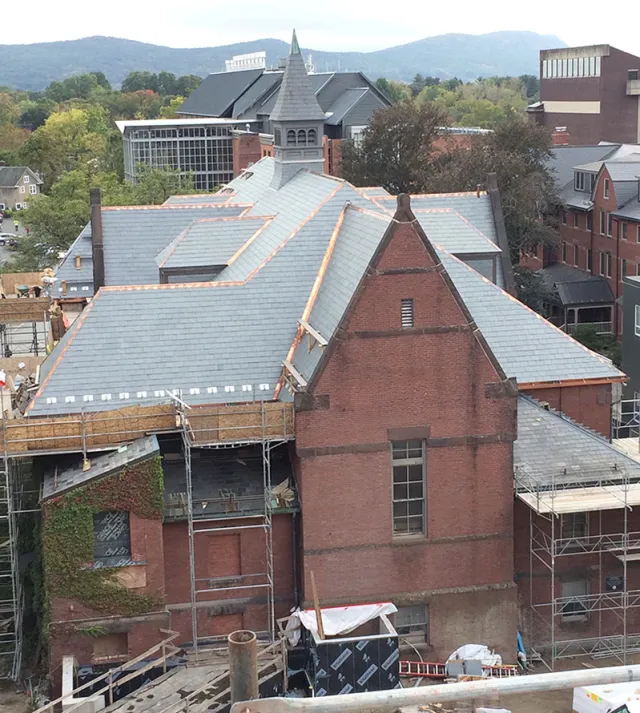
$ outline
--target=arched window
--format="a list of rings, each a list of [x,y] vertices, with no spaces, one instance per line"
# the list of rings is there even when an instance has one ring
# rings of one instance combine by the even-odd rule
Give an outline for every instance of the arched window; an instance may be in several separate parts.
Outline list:
[[[307,133],[307,141],[308,145],[316,145],[317,139],[316,134],[316,130],[314,129],[309,129]]]
[[[287,146],[295,146],[296,144],[296,134],[295,130],[288,130],[287,133]]]
[[[307,138],[306,131],[302,129],[300,129],[299,131],[298,129],[297,140],[297,145],[302,146],[306,145],[307,141]]]

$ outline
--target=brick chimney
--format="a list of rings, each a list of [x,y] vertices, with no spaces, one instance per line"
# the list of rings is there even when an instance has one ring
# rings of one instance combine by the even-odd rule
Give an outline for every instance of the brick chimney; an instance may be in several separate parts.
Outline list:
[[[104,248],[103,241],[103,231],[101,207],[101,193],[99,188],[92,188],[90,192],[91,220],[92,253],[93,269],[94,295],[105,284]]]
[[[555,127],[554,131],[552,134],[552,145],[556,146],[565,145],[569,145],[569,141],[570,135],[566,127]]]

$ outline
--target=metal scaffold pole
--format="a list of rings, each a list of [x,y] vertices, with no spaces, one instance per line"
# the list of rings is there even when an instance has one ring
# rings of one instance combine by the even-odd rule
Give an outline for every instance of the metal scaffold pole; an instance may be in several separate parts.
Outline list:
[[[16,516],[17,509],[14,495],[11,465],[6,449],[6,427],[4,409],[4,400],[0,395],[0,407],[2,411],[2,430],[3,444],[0,479],[0,678],[8,678],[17,679],[21,665],[21,623],[22,619],[20,581],[18,567],[18,534]]]
[[[188,422],[184,408],[180,408],[180,417],[181,419],[186,481],[189,558],[190,593],[193,647],[196,661],[198,657],[198,632],[197,609],[196,574],[195,567],[195,545],[193,511],[192,475],[191,466],[191,441],[188,429]]]
[[[273,551],[272,514],[271,460],[271,445],[266,434],[267,419],[264,402],[261,403],[262,431],[262,451],[263,473],[265,541],[266,557],[267,593],[267,629],[271,641],[275,641],[275,605]]]

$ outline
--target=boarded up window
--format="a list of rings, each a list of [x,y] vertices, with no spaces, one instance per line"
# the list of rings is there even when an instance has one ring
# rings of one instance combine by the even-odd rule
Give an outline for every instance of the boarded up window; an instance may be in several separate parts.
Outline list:
[[[94,561],[96,567],[112,567],[125,566],[131,563],[130,521],[128,512],[120,511],[108,511],[95,514],[93,519],[94,535]]]

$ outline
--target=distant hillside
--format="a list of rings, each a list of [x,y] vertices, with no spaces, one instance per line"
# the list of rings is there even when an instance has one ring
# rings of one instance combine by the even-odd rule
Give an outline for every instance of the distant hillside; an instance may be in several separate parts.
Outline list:
[[[24,45],[0,45],[0,85],[31,90],[43,89],[52,81],[89,71],[103,71],[113,84],[119,85],[129,72],[137,70],[154,72],[169,71],[177,75],[198,74],[202,76],[224,70],[224,61],[234,55],[263,50],[267,52],[268,63],[273,66],[288,53],[288,45],[280,40],[266,39],[212,48],[176,49],[117,38],[97,36],[78,40]],[[513,31],[478,35],[446,34],[374,52],[325,52],[313,49],[303,50],[306,55],[311,52],[318,71],[335,70],[361,70],[374,79],[380,76],[408,81],[417,73],[445,78],[456,76],[467,81],[480,76],[538,74],[538,53],[540,49],[566,46],[558,37]]]

